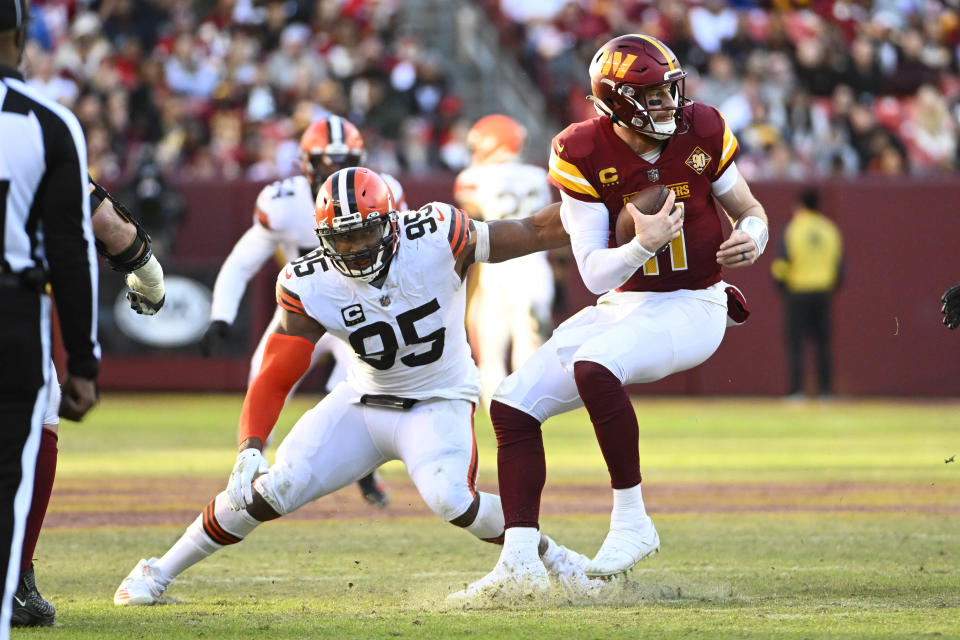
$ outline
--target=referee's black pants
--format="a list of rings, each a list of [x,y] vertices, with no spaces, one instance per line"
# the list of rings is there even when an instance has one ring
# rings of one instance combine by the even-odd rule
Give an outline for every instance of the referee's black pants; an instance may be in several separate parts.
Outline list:
[[[47,381],[52,378],[50,363],[50,301],[47,295],[16,286],[0,284],[0,572],[2,596],[0,614],[0,636],[8,626],[12,607],[12,599],[19,579],[20,557],[25,525],[32,497],[35,465],[44,413],[48,400]]]

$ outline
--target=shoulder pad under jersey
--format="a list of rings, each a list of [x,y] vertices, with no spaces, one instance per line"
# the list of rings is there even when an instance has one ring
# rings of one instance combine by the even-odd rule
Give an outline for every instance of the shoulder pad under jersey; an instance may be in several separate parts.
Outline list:
[[[403,214],[404,232],[406,239],[415,240],[428,234],[439,237],[437,242],[444,241],[455,260],[467,245],[471,235],[469,218],[464,211],[450,204],[439,202],[432,202],[425,205],[416,211],[407,212]]]
[[[256,200],[255,216],[256,222],[270,230],[279,231],[298,229],[305,224],[312,224],[314,213],[314,203],[308,180],[303,176],[294,176],[289,178],[271,183],[262,189]]]
[[[389,186],[394,197],[395,204],[398,211],[404,211],[408,208],[406,200],[406,196],[403,187],[396,178],[389,174],[384,173],[380,173],[380,175]]]
[[[692,129],[687,135],[693,135],[701,140],[707,153],[718,159],[711,180],[715,180],[724,173],[739,152],[739,144],[737,139],[719,111],[712,106],[700,103],[694,103],[692,115]]]

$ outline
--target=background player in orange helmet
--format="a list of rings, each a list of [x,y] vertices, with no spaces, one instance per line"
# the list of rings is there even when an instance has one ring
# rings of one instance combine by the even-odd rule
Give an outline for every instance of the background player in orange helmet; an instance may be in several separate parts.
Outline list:
[[[263,188],[257,198],[252,225],[237,242],[218,273],[214,288],[210,316],[210,323],[201,345],[206,356],[218,352],[229,337],[229,327],[234,321],[247,284],[266,262],[279,251],[287,263],[317,248],[313,215],[315,199],[320,187],[329,175],[342,168],[357,166],[363,161],[365,154],[364,142],[357,128],[347,120],[333,114],[314,121],[301,136],[299,157],[302,174],[272,183]],[[343,379],[343,364],[349,356],[348,347],[330,335],[317,343],[311,363],[311,368],[330,353],[336,362],[327,384],[328,390]],[[390,499],[376,474],[372,473],[359,481],[362,497],[375,506],[386,507]],[[266,341],[279,322],[281,312],[278,308],[252,356],[249,379],[253,380],[261,366]],[[384,176],[398,202],[405,208],[403,189],[392,176]]]
[[[654,37],[637,34],[618,37],[604,44],[591,60],[592,99],[599,116],[570,126],[553,139],[548,178],[562,193],[561,214],[583,282],[601,299],[565,322],[522,368],[505,379],[494,396],[490,412],[498,439],[498,473],[506,526],[505,544],[495,570],[466,589],[468,594],[496,592],[508,585],[535,584],[545,571],[536,553],[540,497],[546,472],[540,424],[551,416],[585,405],[609,471],[614,495],[610,530],[600,549],[585,569],[587,576],[609,576],[623,572],[659,550],[659,537],[641,497],[637,418],[623,384],[651,382],[702,363],[717,349],[725,332],[727,297],[721,266],[737,268],[753,265],[766,246],[768,234],[765,212],[736,168],[737,140],[717,109],[688,99],[684,92],[684,71],[672,50]],[[621,208],[639,190],[659,183],[673,190],[656,215],[640,215],[632,204],[626,205],[635,221],[636,238],[617,247],[612,231]],[[735,228],[725,241],[721,222],[727,216]],[[670,243],[669,251],[655,253],[664,243]]]
[[[481,377],[481,405],[487,410],[494,390],[507,374],[505,363],[509,357],[512,369],[516,369],[532,355],[552,328],[551,312],[554,294],[553,277],[546,253],[540,252],[502,263],[477,265],[472,272],[477,284],[472,294],[467,322]],[[467,143],[472,151],[471,165],[457,176],[453,193],[456,201],[473,218],[485,221],[526,218],[546,206],[553,200],[545,169],[519,161],[526,134],[521,125],[508,116],[493,113],[478,120],[468,132]]]
[[[277,277],[277,299],[282,311],[280,323],[268,338],[264,363],[247,393],[240,421],[240,450],[226,490],[216,496],[163,557],[140,561],[118,587],[113,601],[120,606],[156,604],[177,575],[227,545],[238,543],[263,522],[277,518],[334,491],[389,460],[401,460],[425,503],[441,518],[482,540],[498,542],[504,530],[499,497],[476,490],[478,464],[472,420],[479,390],[479,376],[463,331],[466,269],[475,261],[502,260],[567,243],[554,206],[526,220],[477,222],[450,204],[433,202],[416,211],[398,212],[387,184],[371,170],[350,167],[330,176],[317,197],[316,219],[321,248],[287,265]],[[286,394],[307,369],[315,343],[328,332],[351,344],[354,351],[347,380],[302,416],[277,449],[275,463],[270,467],[260,451],[283,406]],[[555,578],[570,588],[585,579],[574,554],[543,535],[537,547]]]

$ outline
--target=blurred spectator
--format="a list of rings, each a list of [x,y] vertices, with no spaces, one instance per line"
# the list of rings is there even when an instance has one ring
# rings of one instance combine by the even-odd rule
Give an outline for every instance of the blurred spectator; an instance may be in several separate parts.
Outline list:
[[[726,0],[706,0],[703,5],[693,7],[689,13],[690,27],[695,40],[702,50],[708,54],[718,53],[725,40],[731,40],[736,33],[738,25],[738,19],[736,13],[728,7]]]
[[[886,176],[900,176],[909,173],[909,167],[906,158],[902,149],[895,145],[887,142],[880,142],[877,146],[869,167],[869,172]]]
[[[31,42],[25,49],[25,62],[30,72],[30,77],[27,84],[41,92],[46,97],[72,108],[79,92],[78,86],[74,81],[56,74],[52,56],[35,42]]]
[[[54,67],[59,71],[65,72],[78,82],[91,78],[98,70],[102,61],[112,53],[110,45],[101,32],[101,22],[93,11],[79,14],[70,25],[70,38],[58,46],[54,58]]]
[[[164,68],[167,85],[174,91],[189,96],[197,98],[209,98],[212,94],[219,81],[219,74],[213,63],[205,58],[202,54],[202,48],[191,33],[184,33],[177,37],[172,54],[168,59]]]
[[[917,29],[909,29],[900,38],[900,48],[896,66],[887,82],[888,92],[896,95],[913,94],[924,84],[937,84],[939,76],[939,70],[928,63],[924,56],[924,44],[923,37]]]
[[[733,61],[727,54],[719,54],[711,57],[708,63],[707,72],[700,81],[694,97],[699,101],[713,105],[721,105],[739,92],[741,83],[741,75],[735,71]]]
[[[883,85],[883,79],[875,53],[875,47],[871,40],[865,37],[858,37],[851,43],[849,60],[847,66],[839,76],[838,81],[850,87],[859,95],[867,94],[876,95],[880,93]]]
[[[103,20],[103,31],[115,48],[122,49],[127,42],[136,42],[138,46],[147,51],[152,50],[157,38],[158,32],[162,24],[163,16],[157,2],[129,0],[106,0],[100,3],[99,15]]]
[[[170,255],[178,224],[185,214],[185,207],[182,196],[176,188],[167,182],[163,175],[152,148],[145,146],[140,149],[132,178],[117,190],[117,197],[129,207],[133,216],[141,222],[150,231],[154,253],[161,257]]]
[[[314,52],[307,49],[311,35],[310,28],[303,24],[295,23],[286,26],[280,35],[280,47],[268,56],[266,67],[266,71],[271,83],[277,88],[283,91],[291,89],[300,76],[310,85],[323,79],[326,74],[326,67],[322,59]]]
[[[955,140],[960,110],[960,13],[953,0],[829,0],[821,2],[695,0],[685,3],[657,0],[619,4],[602,0],[560,3],[502,0],[490,13],[502,28],[503,42],[512,47],[564,123],[593,117],[582,98],[589,90],[576,74],[568,81],[568,72],[575,67],[568,56],[580,56],[580,65],[590,64],[587,58],[604,40],[628,32],[646,33],[663,40],[685,61],[688,94],[705,102],[717,104],[748,150],[737,164],[759,175],[849,175],[859,172],[955,171],[960,150]],[[915,103],[924,84],[942,97],[934,107],[931,93],[925,91],[922,121]]]
[[[306,111],[341,113],[360,125],[369,139],[379,141],[377,166],[417,171],[457,167],[463,105],[452,92],[451,65],[399,26],[401,0],[39,0],[33,3],[28,77],[37,88],[74,109],[83,125],[96,130],[92,158],[104,174],[133,175],[142,145],[151,145],[162,171],[193,177],[283,176],[290,172],[290,155]],[[593,116],[581,70],[602,41],[625,32],[649,33],[667,42],[686,63],[689,94],[720,107],[748,150],[741,165],[762,175],[829,174],[874,171],[952,172],[957,166],[956,132],[960,105],[960,13],[946,0],[873,0],[772,3],[738,0],[612,2],[608,0],[480,0],[501,30],[503,45],[515,55],[553,114],[564,123]]]
[[[948,173],[952,171],[954,159],[957,152],[957,131],[956,125],[948,110],[945,98],[933,86],[925,85],[918,90],[911,118],[903,123],[902,131],[904,139],[908,141],[910,163],[914,170],[921,173],[938,172]]]
[[[805,178],[807,172],[805,166],[796,156],[792,148],[783,141],[777,141],[767,147],[767,161],[762,164],[755,177],[763,179],[799,181]]]

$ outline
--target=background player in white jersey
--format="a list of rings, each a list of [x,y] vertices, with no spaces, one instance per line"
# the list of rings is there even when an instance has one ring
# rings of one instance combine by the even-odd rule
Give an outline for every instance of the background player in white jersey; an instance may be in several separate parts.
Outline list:
[[[507,373],[505,364],[509,355],[512,369],[516,369],[535,352],[552,328],[551,312],[554,294],[553,274],[545,252],[540,252],[503,263],[479,265],[473,269],[477,284],[471,299],[468,325],[481,376],[481,405],[488,409],[492,394]],[[462,171],[455,180],[454,195],[457,202],[472,218],[488,221],[529,217],[552,201],[546,170],[518,161],[526,135],[522,126],[507,115],[493,114],[479,119],[468,132],[467,143],[473,151],[471,166]]]
[[[358,129],[347,120],[333,114],[313,122],[300,137],[300,160],[302,174],[272,183],[263,188],[257,198],[253,224],[237,242],[222,266],[215,283],[211,308],[210,323],[201,345],[206,356],[217,352],[229,334],[229,327],[235,320],[240,302],[248,283],[261,267],[279,251],[285,262],[291,262],[316,248],[318,243],[315,233],[314,203],[320,187],[329,175],[342,168],[356,166],[362,163],[365,153],[364,143]],[[344,364],[349,356],[348,347],[332,336],[327,336],[318,341],[311,360],[311,368],[330,353],[336,362],[327,383],[328,390],[344,378]],[[372,473],[358,481],[364,500],[378,507],[387,507],[390,498],[376,475]],[[261,366],[266,340],[279,323],[280,311],[279,306],[252,356],[248,384],[253,380]],[[402,187],[393,177],[384,176],[398,203],[406,205]]]
[[[558,206],[521,221],[471,222],[463,211],[439,202],[398,215],[390,190],[381,177],[368,169],[354,168],[336,172],[324,183],[315,208],[321,248],[287,265],[278,277],[277,296],[282,312],[280,322],[267,341],[263,365],[246,395],[240,422],[240,451],[226,490],[217,495],[163,557],[140,561],[119,587],[113,601],[118,605],[155,604],[176,575],[223,547],[240,541],[262,522],[275,519],[352,482],[390,459],[402,460],[423,499],[438,516],[483,540],[500,542],[504,523],[499,496],[476,491],[477,456],[472,417],[479,390],[478,376],[463,329],[466,291],[462,285],[467,268],[475,261],[501,260],[566,244],[567,238],[557,220]],[[328,332],[349,343],[355,349],[346,380],[303,416],[279,447],[272,468],[260,453],[290,389],[308,368],[315,342]],[[544,536],[540,549],[546,566],[563,579],[582,579],[586,558],[560,547]]]

